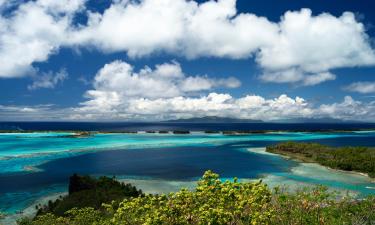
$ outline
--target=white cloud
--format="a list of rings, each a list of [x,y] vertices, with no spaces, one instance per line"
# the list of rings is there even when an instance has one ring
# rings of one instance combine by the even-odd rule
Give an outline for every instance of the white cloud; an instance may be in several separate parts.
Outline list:
[[[336,79],[336,75],[333,74],[329,72],[313,73],[307,73],[295,68],[291,68],[286,70],[274,72],[266,72],[260,75],[259,79],[265,82],[284,83],[296,83],[302,86],[311,86],[327,81]]]
[[[296,69],[288,69],[288,70],[273,72],[269,72],[263,73],[260,77],[261,80],[266,82],[285,83],[293,83],[302,81],[304,78],[304,74],[300,71]]]
[[[338,119],[371,122],[375,122],[375,101],[367,103],[353,100],[350,96],[346,96],[343,102],[315,106],[302,98],[298,97],[292,98],[284,94],[274,99],[267,99],[261,96],[255,95],[249,95],[237,99],[228,94],[210,93],[208,95],[199,97],[182,97],[162,98],[154,99],[142,98],[126,100],[120,100],[116,105],[108,106],[108,98],[101,102],[103,106],[97,102],[88,106],[87,102],[83,103],[81,107],[75,108],[65,117],[70,120],[149,120],[154,121],[175,118],[184,118],[208,116],[230,117],[234,118],[253,119],[258,119],[268,121],[298,118],[333,118]],[[92,104],[94,100],[90,100]]]
[[[308,86],[316,85],[317,84],[327,81],[331,80],[335,80],[337,76],[329,72],[322,72],[320,73],[313,74],[309,75],[306,75],[303,81],[303,85]]]
[[[223,79],[211,79],[206,76],[189,76],[184,74],[180,65],[176,62],[167,63],[156,65],[154,69],[146,66],[138,72],[134,71],[134,67],[124,61],[115,61],[105,65],[97,74],[94,79],[94,83],[95,91],[104,92],[114,92],[123,98],[127,98],[144,97],[153,99],[163,97],[176,97],[194,92],[211,90],[216,87],[224,87],[231,88],[238,87],[241,83],[235,78],[231,77]]]
[[[357,92],[363,94],[375,93],[375,82],[355,82],[351,84],[345,87],[344,86],[344,90],[350,91],[353,92]]]
[[[289,11],[285,13],[279,25],[280,31],[278,40],[274,43],[261,49],[257,59],[261,66],[267,69],[274,70],[282,70],[297,67],[303,71],[315,73],[329,70],[334,68],[370,65],[374,65],[375,61],[375,56],[374,51],[369,43],[369,38],[365,32],[364,24],[356,21],[354,14],[350,12],[345,12],[339,17],[335,17],[327,13],[324,13],[313,17],[310,9],[303,9],[300,11]]]
[[[153,69],[147,66],[137,72],[130,64],[122,61],[115,61],[106,65],[98,71],[94,79],[94,89],[87,91],[85,96],[88,100],[77,106],[70,118],[79,119],[135,119],[164,119],[185,116],[199,116],[210,115],[260,119],[311,116],[313,112],[303,98],[297,97],[293,99],[285,95],[272,99],[265,99],[260,96],[246,96],[242,98],[234,99],[232,95],[212,92],[205,95],[202,94],[216,87],[237,87],[241,83],[234,78],[211,79],[207,76],[186,76],[177,62],[159,64]],[[196,92],[201,92],[200,97],[193,97]]]
[[[126,120],[144,120],[148,121],[163,120],[175,118],[183,118],[207,116],[207,115],[216,116],[249,119],[260,119],[267,121],[300,118],[333,118],[345,120],[354,120],[368,122],[375,122],[375,101],[365,102],[358,101],[349,96],[345,96],[344,101],[330,104],[316,105],[312,104],[302,98],[298,97],[292,98],[284,94],[276,98],[272,98],[268,99],[258,95],[249,95],[239,98],[235,98],[228,94],[212,93],[199,97],[178,97],[151,99],[145,98],[122,99],[114,93],[104,92],[90,91],[91,100],[84,102],[79,106],[75,108],[57,108],[52,105],[19,106],[15,105],[0,105],[0,117],[6,120],[35,120],[39,121],[50,120],[56,121],[63,120],[111,121]]]
[[[184,97],[180,96],[176,97],[151,99],[147,98],[142,98],[122,99],[117,96],[107,96],[103,97],[100,92],[100,96],[83,103],[82,107],[76,108],[74,113],[69,117],[75,119],[108,119],[112,120],[125,119],[134,119],[134,118],[150,120],[160,120],[173,118],[205,116],[209,115],[214,116],[244,118],[270,120],[286,118],[303,117],[309,117],[314,116],[314,111],[304,99],[297,97],[295,99],[282,95],[274,99],[266,99],[260,96],[251,95],[236,99],[229,94],[211,93],[205,96],[197,97]],[[109,102],[116,102],[116,104],[108,105]]]
[[[344,103],[336,103],[317,106],[298,96],[294,98],[282,93],[278,98],[268,99],[258,95],[247,95],[243,97],[236,98],[226,93],[209,92],[214,88],[220,86],[225,87],[238,86],[238,81],[233,78],[212,79],[207,76],[188,76],[183,72],[181,67],[177,62],[165,63],[157,65],[153,68],[145,67],[136,72],[130,64],[122,61],[115,61],[104,66],[96,75],[93,84],[94,89],[87,91],[84,97],[88,99],[73,109],[67,118],[74,120],[161,120],[186,117],[215,116],[265,120],[265,121],[296,118],[316,118],[327,117],[345,119],[361,120],[365,118],[375,120],[375,114],[370,112],[375,108],[374,103],[364,103],[354,100],[350,97],[346,97]],[[321,78],[314,78],[308,82],[318,82]]]
[[[83,7],[84,0],[63,0],[59,1],[45,0],[39,0],[37,1],[29,1],[20,5],[11,15],[7,17],[0,15],[0,78],[15,77],[23,76],[27,74],[33,74],[36,72],[33,67],[33,63],[46,61],[51,54],[56,53],[66,39],[66,35],[72,27],[71,23],[74,13]]]
[[[140,3],[132,2],[114,4],[102,14],[92,14],[89,25],[76,33],[74,40],[78,43],[92,43],[97,47],[105,51],[126,51],[130,57],[138,57],[158,52],[164,52],[178,54],[191,58],[206,56],[237,58],[247,58],[254,56],[264,72],[261,76],[262,80],[267,82],[290,83],[299,83],[303,85],[315,85],[322,82],[335,79],[335,75],[328,71],[337,68],[375,65],[375,53],[371,46],[363,24],[357,21],[353,13],[347,11],[338,17],[325,13],[313,17],[311,10],[307,9],[286,12],[279,23],[272,22],[263,17],[248,13],[237,13],[236,9],[235,0],[210,1],[200,4],[193,1],[176,0],[178,1],[165,0],[157,2],[146,0]],[[130,26],[136,20],[138,27]]]
[[[86,91],[85,96],[88,100],[79,104],[81,106],[74,109],[76,113],[73,118],[85,119],[92,118],[134,118],[137,114],[132,111],[149,101],[154,102],[162,101],[166,99],[172,99],[185,98],[181,96],[188,96],[200,94],[202,92],[206,92],[218,87],[227,88],[235,88],[242,84],[234,77],[215,79],[210,78],[206,75],[202,76],[197,75],[193,76],[186,75],[178,62],[174,61],[157,65],[153,68],[146,66],[138,71],[134,70],[133,66],[125,62],[117,60],[105,65],[99,70],[94,79],[93,84],[94,89]],[[141,103],[141,105],[133,105],[137,102]],[[159,107],[166,107],[163,103]]]
[[[351,96],[346,96],[343,102],[339,103],[328,104],[324,104],[319,107],[319,113],[324,116],[341,119],[350,120],[360,120],[368,122],[371,121],[375,121],[375,103],[374,101],[367,103],[362,103],[364,102],[354,100]]]
[[[41,75],[37,76],[34,77],[34,80],[32,84],[28,86],[28,89],[31,90],[39,89],[44,88],[49,88],[51,89],[56,88],[54,87],[68,78],[68,74],[67,74],[66,70],[63,69],[61,70],[55,74],[54,74],[51,72],[45,73]]]
[[[292,98],[284,94],[272,99],[267,99],[261,96],[255,95],[249,95],[239,98],[235,98],[228,94],[210,93],[200,97],[181,97],[159,98],[155,99],[143,98],[122,99],[117,96],[112,96],[98,97],[83,103],[81,107],[75,108],[68,118],[70,119],[91,120],[164,120],[174,118],[183,118],[209,116],[230,117],[248,119],[258,119],[266,121],[300,118],[331,118],[347,120],[367,121],[365,122],[375,121],[375,102],[367,102],[355,101],[352,97],[346,96],[343,102],[329,104],[325,104],[316,106],[300,97]],[[117,104],[107,105],[111,102]],[[111,101],[114,97],[117,101]]]
[[[240,81],[233,77],[226,78],[220,79],[210,79],[205,76],[206,77],[196,76],[194,77],[188,77],[181,82],[179,86],[180,86],[181,90],[185,92],[192,92],[196,91],[209,90],[216,87],[235,88],[239,87],[242,83]]]
[[[301,82],[302,85],[314,85],[327,80],[335,80],[335,75],[327,71],[336,68],[375,65],[375,53],[371,46],[363,24],[356,21],[353,13],[345,12],[338,18],[326,13],[321,14],[313,17],[310,9],[304,9],[300,11],[286,12],[279,25],[280,29],[278,40],[274,43],[265,47],[261,48],[256,60],[265,71],[261,77],[263,81],[274,82]]]
[[[25,113],[26,111],[26,113],[31,112],[36,112],[40,110],[36,107],[22,106],[10,106],[0,105],[0,109],[1,111],[16,112],[21,112]]]
[[[26,105],[0,105],[0,116],[3,120],[10,121],[44,121],[48,120],[57,121],[63,120],[73,111],[70,109],[58,109],[53,106],[55,105],[47,104],[42,105],[32,105],[34,106]]]
[[[50,55],[58,51],[60,47],[94,47],[104,52],[125,52],[131,57],[139,57],[160,53],[164,53],[192,58],[205,57],[248,58],[253,57],[263,70],[262,81],[271,82],[298,83],[302,85],[314,85],[336,77],[329,71],[336,68],[363,66],[375,65],[375,54],[363,24],[357,21],[353,13],[347,11],[338,17],[325,13],[316,16],[308,9],[286,12],[278,24],[265,18],[249,13],[238,13],[235,0],[208,1],[200,4],[194,1],[180,0],[171,0],[115,1],[101,14],[85,10],[89,17],[88,23],[77,27],[73,25],[72,18],[79,11],[84,9],[84,0],[75,1],[71,0],[56,1],[50,0],[38,0],[21,4],[11,17],[0,17],[0,70],[0,77],[12,77],[24,75],[33,71],[33,63],[46,61]]]
[[[157,1],[146,0],[139,2],[131,1],[115,3],[102,14],[90,12],[88,26],[84,27],[73,34],[70,40],[72,44],[83,45],[93,45],[102,50],[108,52],[126,51],[130,57],[138,57],[160,52],[164,52],[181,55],[191,58],[195,58],[203,56],[208,56],[238,58],[248,58],[261,47],[277,40],[278,25],[263,18],[250,13],[244,14],[237,14],[235,0],[208,1],[200,4],[194,1],[178,0],[163,0]]]

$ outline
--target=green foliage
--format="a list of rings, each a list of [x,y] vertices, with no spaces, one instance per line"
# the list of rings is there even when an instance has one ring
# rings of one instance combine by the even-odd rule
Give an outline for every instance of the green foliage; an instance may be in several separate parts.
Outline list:
[[[260,182],[248,183],[239,183],[236,178],[231,181],[221,181],[217,174],[207,171],[199,182],[197,187],[193,192],[185,189],[166,195],[141,195],[137,197],[127,198],[119,203],[113,202],[109,204],[103,204],[105,211],[92,208],[74,208],[68,211],[62,216],[57,216],[51,213],[38,216],[33,220],[25,220],[18,224],[27,225],[125,225],[163,225],[204,225],[209,224],[213,225],[228,224],[233,225],[256,224],[273,224],[278,225],[289,224],[329,225],[344,224],[375,224],[375,196],[360,200],[347,197],[340,199],[332,193],[328,192],[327,188],[319,186],[313,189],[305,189],[290,193],[277,188],[273,192],[264,184]]]
[[[105,215],[99,211],[89,207],[81,209],[74,208],[67,211],[64,216],[57,216],[51,213],[47,213],[43,215],[37,216],[34,220],[28,219],[23,219],[17,222],[20,225],[90,225],[99,225],[107,223],[106,221],[108,221]]]
[[[319,186],[311,190],[307,189],[298,191],[293,193],[281,192],[277,187],[273,193],[272,208],[273,206],[274,215],[271,220],[271,224],[277,224],[281,225],[292,224],[309,224],[313,225],[328,224],[332,225],[339,224],[373,224],[375,221],[375,197],[373,196],[361,200],[357,200],[347,196],[341,199],[337,199],[337,196],[333,193],[329,193],[326,187]]]
[[[114,224],[250,224],[254,223],[257,224],[266,223],[270,219],[272,212],[268,206],[271,199],[271,193],[265,184],[259,183],[240,183],[235,180],[234,182],[227,181],[223,182],[219,179],[218,175],[208,171],[198,183],[198,186],[194,192],[183,189],[181,191],[167,195],[154,196],[152,195],[125,200],[121,203],[118,209],[114,211],[114,216],[111,222]]]
[[[272,146],[268,146],[267,149],[268,152],[280,154],[289,156],[303,161],[312,162],[316,162],[322,165],[327,166],[331,168],[344,170],[349,171],[355,171],[367,173],[370,177],[375,177],[375,148],[357,147],[341,147],[335,148],[313,143],[285,142]]]
[[[55,201],[49,201],[48,205],[40,208],[38,211],[37,215],[51,213],[62,216],[69,210],[73,208],[80,208],[91,207],[95,209],[101,209],[103,203],[110,203],[114,201],[118,203],[125,198],[131,197],[135,197],[142,195],[142,191],[138,190],[130,184],[125,184],[117,181],[113,178],[101,177],[97,179],[87,176],[82,176],[74,175],[70,178],[69,189],[69,195],[58,199]]]

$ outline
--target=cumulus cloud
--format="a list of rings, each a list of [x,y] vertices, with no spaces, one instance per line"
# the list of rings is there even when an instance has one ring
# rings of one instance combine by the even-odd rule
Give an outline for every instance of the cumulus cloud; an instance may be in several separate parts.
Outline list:
[[[105,51],[126,51],[130,57],[139,57],[157,52],[178,53],[190,58],[209,56],[235,58],[248,58],[253,56],[263,70],[261,79],[266,82],[289,83],[298,83],[302,85],[315,85],[329,80],[333,80],[337,77],[328,71],[335,68],[375,65],[375,53],[371,46],[363,24],[357,21],[353,13],[347,11],[338,17],[325,13],[313,17],[311,10],[305,9],[298,11],[287,11],[281,18],[280,23],[274,23],[265,18],[249,13],[237,13],[235,0],[227,0],[211,1],[199,4],[193,1],[154,1],[146,0],[139,3],[131,2],[114,4],[102,14],[90,14],[89,25],[76,33],[74,40],[78,43],[90,43]],[[133,22],[137,21],[138,27],[130,26]]]
[[[147,98],[174,97],[188,94],[193,92],[206,91],[218,87],[234,88],[240,86],[240,81],[233,77],[218,79],[212,79],[207,76],[201,76],[197,75],[193,76],[185,75],[179,63],[175,62],[167,63],[156,65],[153,69],[147,66],[138,71],[134,71],[133,66],[123,61],[118,60],[105,65],[95,76],[94,81],[95,93],[102,92],[112,92],[123,98],[145,97]],[[88,96],[91,95],[89,91]]]
[[[133,66],[123,61],[117,60],[103,66],[94,77],[93,84],[94,89],[87,91],[84,97],[88,99],[87,101],[80,103],[80,107],[75,108],[77,118],[86,119],[81,117],[83,114],[86,117],[98,118],[98,113],[104,117],[111,118],[123,117],[122,118],[132,117],[137,114],[131,112],[130,108],[136,107],[131,103],[141,99],[153,101],[159,99],[178,98],[182,96],[190,96],[199,94],[202,92],[206,92],[218,87],[227,88],[234,88],[241,85],[240,81],[233,77],[223,78],[220,79],[210,78],[206,75],[201,76],[197,75],[191,76],[184,73],[179,63],[175,61],[156,65],[154,68],[147,66],[136,72]]]
[[[354,13],[348,12],[343,13],[339,18],[326,13],[321,14],[313,17],[310,9],[303,9],[300,11],[289,11],[283,16],[279,25],[280,29],[278,39],[274,44],[262,48],[257,59],[261,66],[267,69],[274,70],[282,70],[292,68],[298,68],[303,71],[312,72],[319,72],[326,71],[333,68],[369,65],[373,65],[375,60],[374,51],[369,43],[369,38],[365,32],[364,24],[356,21]]]
[[[315,105],[300,97],[293,98],[284,94],[274,98],[267,98],[257,95],[248,95],[239,98],[235,98],[229,94],[215,93],[211,93],[198,97],[182,97],[160,98],[154,99],[142,98],[122,99],[115,93],[90,91],[90,95],[95,97],[74,108],[57,108],[52,105],[19,106],[15,105],[0,105],[0,117],[7,120],[40,120],[38,121],[51,120],[56,121],[60,120],[67,121],[81,120],[94,121],[99,120],[103,121],[130,120],[144,120],[148,121],[207,116],[207,115],[225,117],[249,119],[259,119],[267,121],[279,120],[297,118],[332,118],[346,120],[354,120],[368,122],[375,122],[375,101],[363,102],[356,100],[347,95],[342,102],[337,102],[329,104]]]
[[[32,84],[30,85],[28,85],[28,89],[31,90],[39,89],[43,88],[47,88],[51,89],[56,88],[54,87],[68,78],[68,74],[67,74],[66,70],[63,69],[61,70],[55,74],[51,72],[45,73],[41,74],[43,75],[35,76]]]
[[[298,96],[293,97],[283,94],[276,98],[267,98],[257,95],[248,95],[236,98],[227,93],[212,92],[213,87],[235,87],[241,83],[234,78],[211,79],[207,76],[201,76],[197,75],[191,76],[185,74],[178,62],[174,61],[157,65],[152,68],[147,66],[137,71],[128,63],[121,61],[115,61],[102,67],[96,75],[93,82],[93,88],[85,93],[86,101],[81,102],[77,107],[72,108],[67,118],[71,120],[162,120],[174,118],[183,118],[209,116],[232,117],[248,119],[259,119],[267,121],[297,118],[320,118],[324,117],[359,120],[366,118],[375,119],[375,115],[371,111],[375,109],[374,103],[364,103],[354,100],[350,97],[346,97],[344,102],[317,106]]]
[[[289,11],[283,16],[279,25],[280,29],[278,39],[275,43],[261,48],[256,58],[257,61],[264,70],[261,79],[268,82],[299,83],[303,85],[313,85],[330,80],[334,80],[336,76],[328,71],[335,68],[361,66],[375,65],[375,57],[374,50],[370,44],[369,38],[362,23],[357,22],[353,13],[347,12],[343,13],[341,17],[335,17],[327,13],[324,13],[313,17],[310,9],[303,9],[300,11]]]
[[[81,104],[81,106],[74,109],[72,114],[68,117],[71,119],[88,120],[102,119],[113,120],[123,119],[160,120],[175,118],[197,117],[211,115],[209,116],[231,117],[253,119],[271,120],[287,118],[311,117],[315,116],[315,112],[305,100],[299,97],[291,98],[286,95],[282,95],[277,98],[271,99],[266,99],[260,96],[254,95],[249,95],[237,99],[228,94],[217,93],[213,92],[200,97],[185,97],[181,96],[165,98],[158,98],[154,99],[146,98],[140,98],[122,99],[113,92],[109,93],[98,92],[94,92],[90,94],[91,99]]]
[[[82,8],[84,4],[84,0],[63,0],[59,1],[45,0],[39,0],[37,1],[28,1],[22,4],[9,16],[0,15],[0,78],[15,77],[23,76],[29,74],[35,74],[33,63],[46,61],[51,54],[56,53],[61,46],[65,41],[72,25],[72,20],[75,13]]]
[[[265,99],[260,96],[246,96],[242,98],[235,99],[231,95],[227,94],[210,93],[206,96],[196,98],[182,97],[178,97],[166,99],[157,99],[153,100],[147,99],[137,99],[130,102],[128,108],[129,112],[134,114],[153,115],[163,115],[169,117],[194,116],[204,116],[208,115],[217,116],[256,119],[270,120],[271,119],[278,119],[286,117],[306,117],[311,115],[312,111],[307,108],[307,103],[301,98],[293,99],[285,95],[282,95],[274,99]]]
[[[375,82],[355,82],[351,84],[345,87],[344,86],[344,90],[350,91],[353,92],[357,92],[363,94],[375,93]]]
[[[207,76],[190,76],[185,74],[177,62],[159,64],[152,68],[147,66],[137,71],[128,63],[121,61],[115,61],[106,65],[98,71],[93,82],[93,89],[87,91],[85,95],[87,100],[80,103],[79,107],[72,108],[67,118],[71,120],[162,120],[174,118],[200,117],[208,115],[212,116],[231,117],[251,119],[259,119],[267,121],[295,118],[318,118],[327,117],[348,120],[361,120],[365,118],[375,121],[375,102],[365,103],[353,100],[350,96],[345,97],[344,101],[339,103],[325,104],[317,106],[298,96],[293,98],[283,94],[276,98],[268,99],[258,95],[247,95],[243,97],[236,98],[226,93],[217,93],[210,90],[218,85],[229,87],[239,85],[234,78],[211,79]],[[318,82],[320,78],[314,78],[308,82]],[[192,93],[201,92],[198,96]]]
[[[180,96],[176,97],[152,99],[146,98],[142,98],[122,99],[113,93],[108,93],[110,96],[99,95],[86,102],[82,103],[80,107],[74,108],[68,118],[74,120],[95,120],[99,119],[104,120],[164,120],[174,118],[184,118],[208,116],[230,117],[234,118],[253,119],[257,119],[268,121],[298,118],[332,118],[345,120],[370,121],[375,121],[375,102],[369,102],[367,103],[354,100],[351,96],[346,96],[343,102],[329,104],[325,104],[316,106],[300,97],[293,98],[283,94],[276,98],[268,99],[258,95],[249,95],[239,98],[235,98],[229,94],[215,93],[214,92],[200,97],[186,97]]]
[[[360,120],[368,122],[370,121],[374,121],[375,115],[375,103],[374,101],[367,103],[362,103],[364,102],[354,100],[351,96],[346,96],[343,102],[339,103],[328,104],[324,104],[319,107],[319,114],[329,116],[334,118],[350,120]]]
[[[196,116],[211,115],[247,118],[260,118],[265,119],[272,118],[310,116],[312,112],[305,100],[299,97],[293,99],[285,95],[272,99],[265,99],[260,96],[247,96],[237,99],[228,94],[210,92],[212,88],[219,87],[230,88],[239,86],[240,82],[233,77],[217,79],[212,79],[207,76],[201,76],[197,75],[191,76],[185,74],[180,66],[176,61],[157,65],[153,68],[145,67],[137,71],[128,63],[121,61],[115,61],[104,66],[99,70],[94,79],[93,85],[94,89],[88,90],[85,94],[87,101],[82,102],[79,107],[74,108],[72,118],[77,119],[92,119],[97,118],[118,119],[137,118],[162,119],[185,116]]]
[[[266,18],[250,13],[237,13],[236,0],[222,0],[200,3],[184,0],[172,0],[114,1],[103,13],[84,11],[88,16],[88,23],[75,27],[72,19],[77,12],[84,10],[84,0],[75,1],[71,0],[56,1],[48,0],[38,0],[21,4],[11,17],[0,16],[0,64],[5,65],[0,68],[0,77],[13,77],[32,72],[34,62],[46,61],[50,55],[58,51],[60,47],[93,47],[105,52],[125,52],[131,57],[142,57],[157,53],[164,53],[192,58],[205,57],[223,57],[236,59],[253,57],[263,70],[262,79],[267,82],[299,83],[303,85],[313,85],[336,78],[329,70],[337,68],[375,65],[375,54],[363,24],[357,21],[353,13],[347,11],[338,17],[325,13],[314,16],[309,8],[298,11],[287,11],[278,23],[270,21]]]
[[[97,13],[89,13],[89,21],[87,26],[74,33],[71,39],[72,43],[88,45],[93,45],[105,51],[126,51],[130,57],[138,57],[147,55],[157,52],[164,52],[183,55],[189,58],[196,58],[202,56],[210,56],[240,58],[246,58],[261,46],[276,38],[277,34],[277,25],[270,22],[265,18],[250,14],[243,14],[237,15],[235,0],[228,0],[210,1],[200,4],[194,1],[178,0],[163,0],[159,1],[146,0],[138,2],[132,1],[113,3],[103,14]]]

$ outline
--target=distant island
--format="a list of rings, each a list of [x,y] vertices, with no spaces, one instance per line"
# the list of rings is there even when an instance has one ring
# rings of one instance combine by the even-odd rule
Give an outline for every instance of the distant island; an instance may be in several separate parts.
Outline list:
[[[209,116],[206,116],[202,117],[198,117],[186,118],[176,119],[163,121],[161,122],[180,123],[315,123],[334,124],[347,123],[345,124],[356,123],[364,123],[360,121],[348,120],[337,119],[328,117],[318,118],[306,118],[302,117],[286,119],[273,120],[269,121],[266,122],[262,120],[250,119],[244,119],[229,117]]]
[[[317,118],[311,118],[297,117],[299,118],[294,118],[275,120],[270,121],[268,122],[275,123],[315,123],[334,124],[340,124],[344,123],[349,124],[353,123],[355,124],[360,123],[364,123],[360,121],[350,120],[345,120],[327,117]]]
[[[310,162],[319,164],[333,169],[337,169],[347,171],[353,171],[367,174],[370,177],[375,178],[375,149],[367,147],[332,147],[323,145],[316,143],[290,142],[284,142],[278,144],[266,147],[266,151],[272,153],[283,155],[303,162]]]
[[[244,119],[225,117],[210,116],[207,116],[203,117],[198,117],[182,119],[168,120],[163,122],[180,123],[261,123],[265,122],[261,120],[248,119]]]

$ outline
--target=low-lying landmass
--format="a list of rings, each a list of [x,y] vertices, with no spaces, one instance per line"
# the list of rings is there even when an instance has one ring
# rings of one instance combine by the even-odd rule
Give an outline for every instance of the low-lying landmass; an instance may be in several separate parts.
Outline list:
[[[190,131],[185,131],[183,130],[179,131],[175,130],[174,132],[173,130],[173,134],[190,134]]]
[[[352,171],[364,173],[373,178],[375,177],[375,148],[363,147],[331,147],[315,143],[287,142],[286,142],[266,147],[266,152],[274,153],[282,155],[305,162],[314,162],[330,168],[348,171]]]
[[[169,224],[173,225],[182,224],[229,224],[233,225],[254,224],[333,224],[373,224],[375,220],[375,199],[373,195],[360,200],[349,197],[339,198],[324,187],[319,186],[312,189],[302,189],[295,192],[289,192],[280,188],[271,189],[261,182],[240,182],[235,178],[231,181],[222,181],[217,174],[207,171],[199,182],[195,190],[190,191],[185,189],[165,195],[145,195],[134,187],[130,185],[121,184],[113,178],[103,178],[96,179],[88,177],[74,176],[70,179],[69,195],[42,207],[35,218],[24,218],[17,222],[21,225],[62,225],[121,224]],[[97,204],[102,200],[104,204]]]

